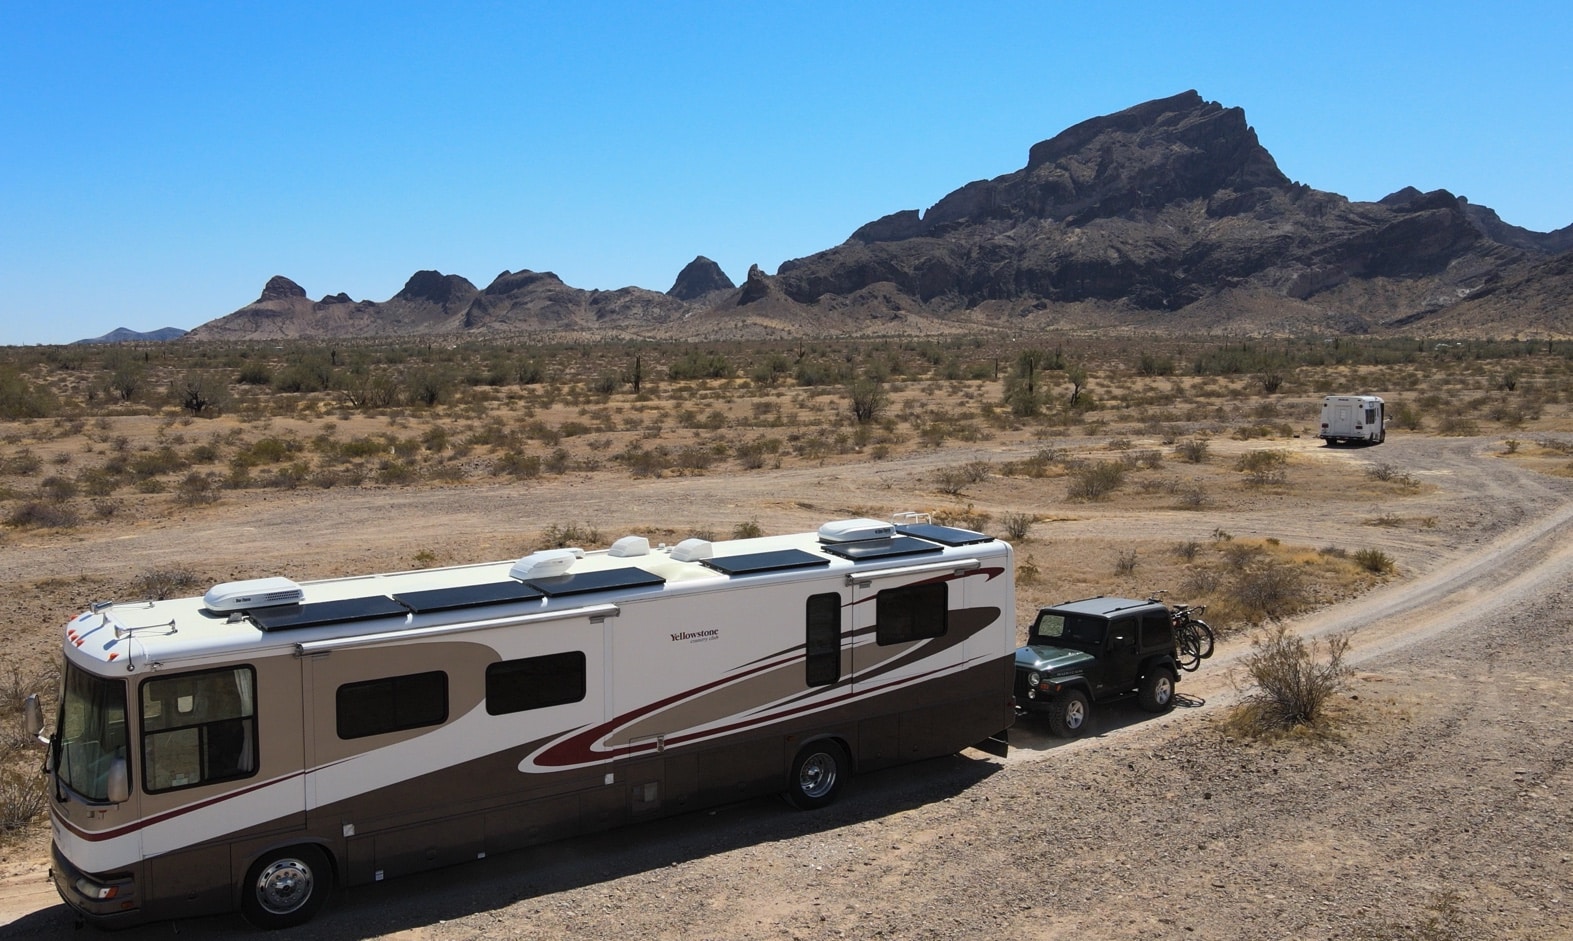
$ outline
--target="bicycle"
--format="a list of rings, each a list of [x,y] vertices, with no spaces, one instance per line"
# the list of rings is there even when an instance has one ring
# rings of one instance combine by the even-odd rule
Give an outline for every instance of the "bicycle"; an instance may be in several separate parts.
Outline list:
[[[1206,605],[1175,605],[1172,609],[1176,641],[1179,652],[1178,662],[1181,668],[1187,671],[1194,671],[1200,666],[1200,661],[1211,657],[1214,651],[1215,639],[1211,627],[1199,617],[1206,609]]]
[[[1208,624],[1199,617],[1207,610],[1205,605],[1176,604],[1170,607],[1172,621],[1178,654],[1177,663],[1181,669],[1192,672],[1199,668],[1200,662],[1212,656],[1215,644],[1214,633]],[[1150,596],[1149,601],[1160,602],[1166,591],[1156,591]]]

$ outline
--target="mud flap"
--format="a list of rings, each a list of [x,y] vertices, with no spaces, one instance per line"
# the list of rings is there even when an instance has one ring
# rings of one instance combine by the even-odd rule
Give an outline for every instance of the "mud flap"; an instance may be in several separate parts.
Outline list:
[[[1008,739],[1009,728],[1007,728],[972,746],[978,750],[1002,758],[1008,757],[1009,744]]]

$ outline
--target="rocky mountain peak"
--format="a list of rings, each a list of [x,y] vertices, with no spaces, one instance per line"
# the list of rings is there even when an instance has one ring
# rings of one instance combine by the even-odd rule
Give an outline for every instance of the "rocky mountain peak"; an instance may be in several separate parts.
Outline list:
[[[695,300],[707,294],[717,291],[734,289],[736,286],[716,262],[700,254],[681,270],[671,288],[665,294],[683,301]]]
[[[401,291],[395,295],[394,300],[411,301],[415,302],[424,301],[439,305],[443,305],[460,297],[467,297],[478,292],[471,282],[461,276],[455,275],[446,275],[434,270],[424,270],[417,272],[410,277]]]
[[[285,300],[295,298],[303,298],[307,296],[305,290],[289,278],[280,275],[276,275],[268,280],[257,302],[258,303],[274,300]]]

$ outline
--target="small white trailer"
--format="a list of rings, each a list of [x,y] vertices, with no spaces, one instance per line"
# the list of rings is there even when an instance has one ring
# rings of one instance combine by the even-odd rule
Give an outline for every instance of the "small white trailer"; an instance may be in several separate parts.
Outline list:
[[[1380,444],[1385,440],[1386,417],[1384,400],[1375,395],[1327,395],[1323,401],[1319,437],[1330,444],[1351,443]]]
[[[1015,716],[1012,685],[1016,635],[1012,548],[1000,539],[915,518],[902,521],[843,520],[800,534],[652,547],[643,536],[627,536],[602,551],[546,550],[510,561],[300,583],[277,576],[216,585],[202,597],[94,605],[64,626],[61,704],[49,738],[54,880],[63,899],[95,925],[112,926],[240,909],[258,926],[280,928],[308,920],[333,886],[366,883],[541,842],[775,791],[805,810],[827,804],[848,775],[979,746],[998,751]],[[45,725],[35,698],[26,711],[33,735]]]

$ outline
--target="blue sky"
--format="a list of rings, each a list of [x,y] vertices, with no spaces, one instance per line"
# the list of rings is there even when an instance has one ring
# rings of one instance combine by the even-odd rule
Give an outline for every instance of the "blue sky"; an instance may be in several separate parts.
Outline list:
[[[53,2],[0,1],[0,345],[67,342],[119,328],[193,327],[250,303],[275,273],[295,279],[310,294],[386,300],[421,268],[463,275],[482,288],[503,270],[551,270],[576,288],[667,287],[696,254],[714,258],[733,279],[838,244],[861,224],[898,209],[925,209],[956,187],[1023,167],[1030,146],[1081,120],[1189,89],[1244,113],[1289,178],[1356,199],[1375,200],[1404,185],[1452,190],[1524,227],[1546,232],[1573,223],[1573,14],[1564,3],[1248,3],[604,2],[546,3]]]

